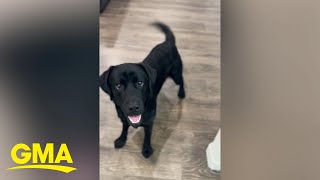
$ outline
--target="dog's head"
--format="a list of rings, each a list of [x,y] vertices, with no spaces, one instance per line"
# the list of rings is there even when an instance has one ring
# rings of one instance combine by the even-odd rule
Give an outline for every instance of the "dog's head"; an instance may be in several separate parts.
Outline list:
[[[126,117],[128,122],[133,126],[137,126],[142,123],[143,120],[141,118],[144,111],[146,107],[146,103],[147,99],[153,96],[153,85],[156,79],[156,71],[151,67],[145,64],[134,64],[129,63],[116,66],[112,66],[100,76],[100,86],[105,93],[109,94],[110,98],[123,113]]]

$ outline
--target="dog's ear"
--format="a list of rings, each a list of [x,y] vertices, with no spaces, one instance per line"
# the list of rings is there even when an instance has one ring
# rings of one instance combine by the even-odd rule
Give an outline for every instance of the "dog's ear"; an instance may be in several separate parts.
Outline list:
[[[101,75],[100,74],[99,81],[99,86],[100,86],[102,90],[108,94],[109,94],[111,100],[113,99],[113,95],[111,89],[109,79],[109,77],[112,71],[113,67],[112,65],[110,68]]]
[[[145,71],[147,75],[149,80],[148,85],[149,91],[151,95],[153,95],[154,85],[156,81],[157,73],[155,69],[154,69],[150,66],[146,64],[140,63],[142,64],[139,64],[144,70]]]

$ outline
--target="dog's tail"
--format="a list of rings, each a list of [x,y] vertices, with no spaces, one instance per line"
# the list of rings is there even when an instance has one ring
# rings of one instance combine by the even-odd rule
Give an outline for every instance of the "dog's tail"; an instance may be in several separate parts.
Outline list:
[[[160,22],[155,22],[151,24],[151,25],[155,26],[163,32],[166,36],[166,41],[169,41],[174,43],[175,45],[175,38],[173,33],[170,28],[166,25]]]

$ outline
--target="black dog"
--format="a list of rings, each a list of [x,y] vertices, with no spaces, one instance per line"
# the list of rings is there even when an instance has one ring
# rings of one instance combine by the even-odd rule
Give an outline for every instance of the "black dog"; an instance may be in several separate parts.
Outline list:
[[[105,93],[109,94],[110,98],[115,104],[118,116],[121,120],[123,124],[123,128],[120,137],[115,140],[114,144],[115,148],[120,148],[124,146],[127,139],[127,134],[129,126],[130,125],[136,128],[140,126],[144,126],[145,135],[142,153],[145,158],[147,158],[152,155],[153,151],[150,143],[154,119],[156,115],[156,104],[157,96],[167,77],[171,77],[179,87],[178,97],[185,98],[184,83],[182,72],[183,68],[181,59],[175,44],[175,38],[169,27],[161,23],[158,22],[153,24],[161,30],[166,36],[166,41],[153,48],[143,62],[139,63],[127,63],[115,66],[112,66],[100,76],[100,86]]]

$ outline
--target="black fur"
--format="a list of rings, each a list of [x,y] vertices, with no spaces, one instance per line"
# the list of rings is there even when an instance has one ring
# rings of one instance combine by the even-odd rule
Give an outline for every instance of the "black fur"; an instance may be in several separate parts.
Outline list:
[[[136,128],[140,126],[144,127],[145,137],[142,152],[143,156],[147,158],[151,156],[153,152],[151,145],[151,139],[153,124],[156,114],[156,103],[157,97],[167,77],[171,77],[179,87],[178,98],[185,98],[184,83],[182,72],[183,68],[181,58],[175,44],[175,38],[169,27],[159,22],[153,23],[153,25],[159,28],[166,36],[166,41],[154,47],[146,58],[140,63],[127,63],[111,67],[100,76],[100,86],[105,93],[109,94],[110,98],[115,104],[118,115],[123,124],[122,134],[115,140],[114,144],[115,148],[120,148],[124,146],[127,139],[127,132],[130,125]],[[141,114],[141,120],[137,123],[132,123],[127,116],[135,116]]]

